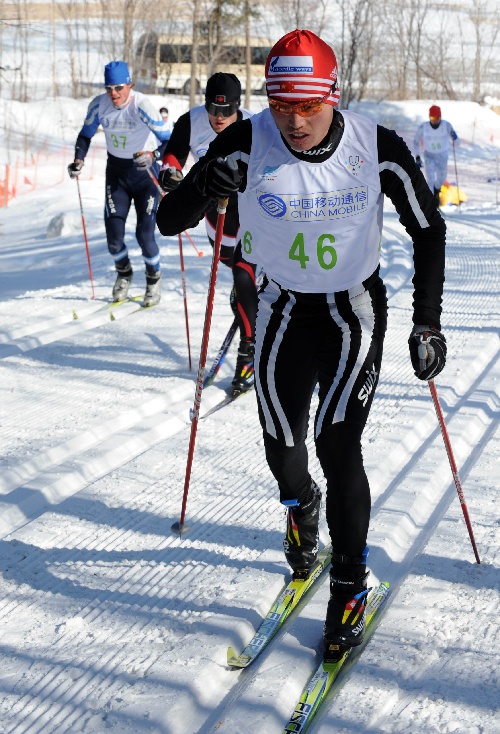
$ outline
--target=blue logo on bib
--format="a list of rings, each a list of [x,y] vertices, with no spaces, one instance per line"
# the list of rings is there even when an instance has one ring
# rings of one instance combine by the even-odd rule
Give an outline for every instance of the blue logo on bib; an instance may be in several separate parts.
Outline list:
[[[281,218],[286,212],[287,208],[284,200],[277,196],[272,194],[263,194],[258,199],[259,204],[264,211],[269,215],[275,218]]]

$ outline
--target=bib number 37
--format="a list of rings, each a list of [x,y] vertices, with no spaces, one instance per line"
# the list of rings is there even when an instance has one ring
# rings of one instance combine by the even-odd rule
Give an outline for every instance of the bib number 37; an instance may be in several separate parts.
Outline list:
[[[316,257],[320,267],[326,270],[332,269],[337,264],[337,253],[333,245],[335,238],[333,235],[327,233],[319,236],[316,243]],[[289,251],[289,259],[294,260],[299,262],[302,269],[307,269],[307,264],[310,260],[310,256],[306,252],[306,245],[303,233],[298,233],[293,241]]]

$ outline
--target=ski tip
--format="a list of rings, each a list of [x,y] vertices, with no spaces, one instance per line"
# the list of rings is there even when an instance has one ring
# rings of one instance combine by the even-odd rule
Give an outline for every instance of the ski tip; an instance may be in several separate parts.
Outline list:
[[[336,674],[343,664],[348,656],[348,652],[344,651],[341,655],[339,659],[335,661],[333,660],[325,661],[324,659],[321,665],[322,671],[327,675]]]
[[[237,655],[233,647],[229,646],[227,652],[227,662],[228,666],[238,668],[243,668],[247,666],[251,660],[250,656]]]
[[[72,313],[72,317],[74,320],[78,319],[78,315],[75,309],[74,311],[73,309]]]
[[[174,534],[178,534],[182,540],[182,536],[190,531],[190,527],[188,524],[179,522],[175,522],[171,527],[171,529]]]
[[[233,666],[237,663],[238,657],[233,647],[229,646],[227,652],[227,663],[229,666]]]
[[[242,395],[243,395],[252,391],[253,387],[252,385],[250,388],[245,389],[235,388],[231,387],[228,391],[228,396],[232,398],[237,398]]]
[[[388,594],[390,589],[390,585],[388,581],[383,581],[378,584],[378,586],[373,587],[372,591],[373,595],[381,595],[385,598]]]
[[[110,319],[111,321],[115,321],[116,320],[114,315],[113,311],[110,311]]]

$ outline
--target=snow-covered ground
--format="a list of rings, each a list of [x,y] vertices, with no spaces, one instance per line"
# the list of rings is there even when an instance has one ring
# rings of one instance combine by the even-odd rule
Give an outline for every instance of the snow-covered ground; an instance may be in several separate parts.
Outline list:
[[[203,256],[183,237],[192,362],[189,366],[177,238],[160,238],[164,279],[162,304],[146,312],[129,313],[127,305],[95,313],[108,300],[114,278],[102,222],[103,169],[81,183],[96,298],[92,300],[76,185],[72,180],[19,196],[0,212],[0,570],[0,733],[5,734],[84,734],[153,732],[157,734],[280,734],[317,660],[329,584],[323,583],[254,666],[240,673],[226,668],[227,646],[242,649],[289,575],[281,549],[285,518],[265,460],[253,393],[199,422],[186,516],[192,530],[181,539],[170,531],[181,509],[196,374],[205,310],[211,255],[202,226],[189,233]],[[436,381],[481,560],[475,562],[428,387],[413,376],[406,344],[411,325],[411,246],[390,205],[386,207],[382,267],[390,298],[389,326],[381,380],[364,439],[365,460],[372,487],[373,509],[369,540],[371,581],[388,580],[392,589],[384,615],[365,650],[343,675],[310,731],[319,734],[366,732],[492,734],[500,733],[498,612],[500,551],[498,502],[500,369],[498,361],[500,321],[499,307],[500,213],[490,179],[500,139],[496,117],[478,123],[479,106],[442,110],[462,138],[456,160],[468,203],[447,213],[448,253],[443,325],[449,347],[448,365]],[[229,271],[220,267],[209,351],[209,365],[231,322]],[[408,133],[415,115],[424,120],[428,102],[419,109],[387,105],[383,120]],[[221,398],[234,370],[234,346],[216,384],[202,393],[202,413]],[[136,273],[133,294],[144,291],[141,258],[133,237],[133,215],[128,222],[128,241]],[[50,221],[63,213],[64,234],[47,236]],[[52,131],[60,146],[64,138],[53,113]],[[322,483],[318,464],[311,449],[312,473]]]

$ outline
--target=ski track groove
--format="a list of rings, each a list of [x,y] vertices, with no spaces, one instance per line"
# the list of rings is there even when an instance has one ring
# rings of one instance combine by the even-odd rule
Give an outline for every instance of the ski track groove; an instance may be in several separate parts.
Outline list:
[[[128,579],[123,589],[123,580],[116,582],[121,588],[121,595],[125,595],[127,589],[135,583],[139,583],[143,590],[148,581],[148,575],[153,574],[156,589],[161,589],[165,580],[164,576],[158,577],[158,569],[153,570],[149,569],[144,576],[138,578]],[[105,656],[100,660],[98,666],[95,661],[92,666],[92,672],[91,677],[97,674],[106,675],[107,668],[113,659],[113,668],[120,668],[126,657],[126,653],[118,654],[113,650],[111,653],[111,659]],[[111,612],[105,608],[107,603],[114,591],[114,587],[112,585],[107,591],[107,595],[101,600],[96,608],[90,608],[87,621],[95,624],[100,614],[106,612],[108,616]],[[49,673],[49,680],[45,682],[42,680],[36,688],[38,696],[42,696],[43,699],[47,699],[50,692],[50,685],[59,675],[57,669],[55,673]],[[88,686],[92,679],[81,681],[63,694],[64,698],[68,697],[71,700],[78,700],[78,695],[79,687],[84,686]],[[175,570],[173,575],[178,574],[186,576],[186,584],[189,585],[189,580],[196,571],[193,566],[187,566],[183,568]],[[180,592],[178,600],[189,600],[189,590],[183,585],[178,585]],[[130,630],[131,636],[138,628],[143,632],[149,628],[153,623],[149,622],[141,627],[137,621]],[[412,461],[405,467],[404,472],[400,469],[398,478],[404,482],[404,475],[412,470]],[[28,701],[21,700],[19,704],[21,712],[28,705]],[[110,673],[114,679],[112,685],[113,690],[118,683],[118,678],[113,674],[111,668]],[[131,607],[130,611],[139,611],[142,605],[138,604]],[[157,600],[155,607],[161,609],[163,605],[160,603],[161,595]],[[104,631],[103,634],[108,641],[113,641],[108,632]],[[116,609],[111,614],[120,614],[120,604],[118,603]],[[241,683],[243,689],[250,683],[245,677],[245,682]],[[41,715],[40,703],[37,708],[38,715]],[[51,716],[51,719],[55,724],[58,718]],[[169,562],[171,565],[174,559],[170,556]],[[27,732],[36,731],[36,729],[28,729]],[[77,638],[79,633],[77,632],[73,637]],[[373,514],[376,520],[377,511]],[[111,692],[108,685],[107,692]],[[54,706],[53,697],[51,706]],[[198,573],[203,572],[198,569]],[[66,724],[71,723],[66,720]],[[34,693],[32,690],[30,696]],[[438,517],[436,521],[440,521]],[[60,706],[64,706],[63,702]],[[425,545],[425,538],[423,542]],[[111,545],[114,547],[115,543]]]
[[[401,243],[407,242],[404,235],[389,227],[386,227],[387,231]],[[398,258],[391,257],[386,260],[391,266],[395,261],[395,259],[399,259],[401,255],[398,252]],[[407,277],[405,284],[409,286],[409,280]],[[394,253],[396,248],[392,248],[390,252]],[[30,479],[34,477],[34,475],[30,473],[29,477]],[[407,258],[404,264],[408,263],[408,256]],[[397,248],[398,250],[402,249],[404,253],[404,248]],[[45,467],[42,471],[46,471]]]
[[[415,701],[415,690],[419,689],[418,683],[429,676],[429,665],[422,666],[420,674],[412,675],[412,690],[402,697],[397,699],[395,703],[390,701],[379,711],[375,711],[365,734],[376,734],[384,730],[383,724],[392,720],[397,716],[408,706]],[[477,444],[462,467],[461,474],[462,479],[466,480],[474,465],[479,459],[488,442],[493,436],[497,426],[492,422],[487,427],[481,439],[481,444]],[[442,517],[455,498],[454,492],[448,492],[449,500],[443,511],[436,513],[435,521],[428,526],[426,535],[421,537],[415,555],[422,553],[433,534]],[[326,701],[331,700],[338,688],[342,687],[348,678],[348,669],[345,674],[339,676],[338,686],[333,686]],[[399,579],[399,583],[391,589],[391,596],[387,602],[389,606],[409,573],[409,567],[404,575]],[[448,657],[436,661],[438,662],[431,667],[438,670],[444,670],[448,664]],[[317,717],[316,726],[311,729],[314,731],[319,730],[321,722],[326,716],[327,712],[325,708]],[[483,546],[480,551],[483,560],[489,556],[487,550]],[[497,605],[491,608],[492,615]],[[443,503],[446,504],[446,495],[443,499]],[[492,636],[495,634],[492,627]],[[471,550],[471,563],[473,561]]]
[[[20,488],[29,481],[31,482],[83,453],[93,448],[104,440],[119,432],[141,426],[145,420],[164,412],[184,401],[192,394],[192,385],[181,384],[175,388],[169,391],[170,396],[153,398],[139,408],[125,411],[115,418],[112,423],[106,421],[48,450],[45,454],[17,465],[12,469],[4,471],[0,480],[0,494],[7,494],[12,491]]]
[[[72,561],[80,557],[82,550],[87,550],[89,554],[96,553],[109,552],[128,545],[127,540],[151,522],[148,516],[138,522],[130,511],[130,519],[122,528],[114,530],[106,539],[101,541],[95,531],[95,526],[91,525],[84,534],[74,539],[74,547],[64,554],[64,563],[69,565]],[[170,552],[168,559],[169,563],[174,563],[186,555],[186,550],[196,548],[203,548],[206,541],[206,537],[215,534],[216,530],[203,532],[199,540],[192,544],[187,540],[181,541],[173,535],[161,541],[151,550],[162,551],[168,548]],[[34,571],[44,563],[43,559],[47,549],[35,548],[30,556],[25,557],[30,560],[23,565],[24,571]],[[205,516],[207,526],[221,519],[223,515],[219,509],[208,508]],[[0,606],[0,611],[3,615],[15,612],[16,606],[10,606],[9,600],[3,600]],[[53,593],[61,583],[60,578],[53,576],[53,586],[45,582],[43,588]],[[164,517],[164,512],[169,510],[171,502],[166,501],[156,507],[156,512]],[[137,579],[141,580],[142,569],[138,569],[136,580],[134,576],[129,582],[137,584]],[[246,549],[241,549],[231,560],[238,559],[246,553]],[[239,499],[235,498],[230,501],[230,506],[236,507],[239,503]],[[95,561],[91,555],[88,562],[89,566],[95,566]],[[89,602],[90,613],[93,613],[93,603]],[[115,583],[122,584],[122,579]],[[56,548],[52,550],[67,550]],[[175,566],[174,573],[178,573]],[[262,504],[266,501],[264,497]]]
[[[456,410],[465,405],[473,392],[479,388],[486,371],[495,364],[498,348],[493,345],[489,345],[488,354],[479,365],[475,364],[471,375],[476,380],[469,388],[454,407]],[[233,702],[239,698],[251,684],[252,677],[238,680],[234,687],[238,689],[229,691],[221,704],[210,718],[214,732],[218,727],[217,722],[223,721]],[[453,500],[455,493],[450,474],[450,488],[445,494],[436,513],[434,512],[433,522],[427,532],[421,532],[418,539],[418,545],[415,549],[416,553],[422,552],[433,531]],[[397,474],[392,481],[392,487],[388,488],[389,497],[385,493],[376,499],[373,506],[373,521],[376,521],[378,513],[383,510],[388,498],[397,490],[397,486],[405,483],[405,476],[411,474],[415,461],[410,458],[404,466],[399,468]],[[439,439],[440,432],[432,406],[422,420],[430,424],[433,418],[434,429],[432,432],[432,436],[421,440],[431,446],[434,439]],[[465,463],[465,474],[462,469],[463,479],[467,476],[474,463],[479,457],[481,451],[477,448],[469,454],[469,458]],[[495,425],[489,420],[485,420],[483,439],[493,432]],[[450,300],[460,303],[465,299],[460,295]],[[377,396],[372,413],[376,406],[380,409],[381,401]],[[374,419],[370,420],[371,426],[376,425],[377,410],[375,410]],[[365,432],[365,439],[371,435],[370,425]],[[480,276],[488,275],[491,282],[492,274],[490,270]],[[411,558],[406,565],[406,573],[408,573],[411,562]],[[397,592],[397,588],[393,588],[391,596],[394,597]],[[320,715],[316,723],[319,727],[321,719]],[[205,725],[200,731],[206,731]],[[470,267],[470,259],[466,262]],[[483,261],[479,259],[479,265]],[[467,376],[471,376],[469,371]]]
[[[119,589],[121,598],[125,599],[129,589],[136,588],[146,589],[149,594],[148,585],[152,579],[155,587],[159,585],[158,567],[152,567],[144,569],[139,569],[130,577],[127,573],[109,586],[104,597],[95,602],[91,600],[79,613],[79,619],[95,621],[100,614],[109,613],[108,601],[115,601],[119,605],[122,601],[111,598]],[[82,549],[93,551],[110,551],[128,545],[127,541],[132,529],[134,533],[149,522],[146,517],[141,523],[130,521],[128,527],[116,532],[104,542],[96,543],[95,529],[89,529],[89,534],[77,539],[77,547],[71,552],[65,556],[64,562],[67,566],[74,559],[79,558]],[[205,542],[197,542],[191,546],[185,544],[183,548],[177,539],[172,536],[157,544],[153,550],[160,551],[170,550],[169,556],[165,560],[172,567],[170,575],[167,570],[160,579],[167,585],[177,575],[182,572],[182,568],[175,565],[177,561],[181,562],[190,548],[200,548],[207,547]],[[36,550],[33,554],[31,562],[24,570],[36,569],[40,563],[40,559],[44,554],[44,550]],[[54,575],[52,587],[49,583],[44,583],[43,588],[48,592],[57,593],[57,588],[61,583],[60,579]],[[248,563],[249,558],[246,549],[242,548],[231,557],[231,561],[243,559]],[[219,512],[212,515],[209,511],[207,518],[208,524],[215,523],[221,517]],[[179,601],[184,601],[189,598],[184,596],[185,589],[183,584],[177,584],[180,591]],[[2,609],[2,615],[14,612],[17,605],[13,606],[8,610],[5,604]],[[229,505],[237,505],[238,501],[234,498]],[[75,574],[75,576],[81,575],[81,565]],[[163,609],[163,604],[156,604],[157,609]],[[253,509],[259,509],[258,504]],[[92,567],[96,566],[94,560]],[[189,584],[189,578],[185,583]]]
[[[399,590],[410,571],[414,558],[424,550],[429,540],[455,497],[455,489],[453,484],[443,492],[430,516],[408,549],[406,561],[399,560],[398,579],[391,582],[391,595],[384,605],[388,608],[397,596]],[[264,665],[266,658],[273,654],[273,648],[269,648],[249,670],[240,672],[238,680],[232,688],[228,691],[215,711],[197,732],[203,734],[209,730],[215,732],[219,730],[220,722],[225,720],[231,713],[231,709],[247,691],[251,689],[253,680],[258,678],[260,667]],[[310,731],[318,731],[328,712],[329,704],[340,689],[348,682],[351,669],[354,668],[355,658],[352,658],[342,671],[325,700],[325,704],[317,714]],[[393,486],[404,485],[407,477],[413,473],[415,461],[411,456],[402,469],[401,467],[393,481]],[[462,468],[462,478],[466,479],[470,471],[482,452],[484,445],[477,444]],[[310,660],[309,671],[305,662],[300,673],[296,670],[296,675],[302,675],[304,686],[318,663]],[[380,514],[385,510],[385,503],[374,503],[371,524],[376,524]],[[495,430],[495,424],[489,424],[482,437],[483,441],[489,439]],[[382,618],[375,626],[370,637],[375,634],[378,626],[384,622]],[[277,637],[277,641],[289,633],[294,634],[288,629]],[[255,696],[252,700],[247,697],[247,706],[255,702]],[[316,591],[319,597],[323,592],[318,585]],[[383,731],[381,728],[370,729],[373,733]],[[428,666],[424,667],[422,675],[428,672]],[[229,728],[235,723],[229,717]],[[224,732],[233,730],[230,728],[221,730]],[[439,471],[440,476],[444,476],[444,471]],[[288,712],[292,713],[293,702]],[[435,442],[429,437],[430,445]],[[408,700],[413,697],[409,693]],[[382,721],[382,713],[378,712]],[[387,701],[388,708],[392,705]],[[448,484],[444,479],[443,484]],[[420,501],[417,497],[416,504]],[[443,464],[447,463],[443,458]]]
[[[23,327],[18,327],[10,331],[4,330],[0,330],[0,344],[12,344],[26,337],[31,336],[37,337],[38,335],[47,331],[53,331],[55,327],[70,323],[74,320],[74,315],[69,310],[57,317],[52,316],[43,321],[39,321],[36,323],[31,323]],[[89,305],[86,301],[85,306],[75,308],[74,311],[78,308],[79,318],[84,318],[92,314],[101,307],[104,307],[105,302],[102,302],[101,306],[93,305]],[[47,309],[51,314],[52,306],[47,306]],[[39,313],[40,316],[45,315]]]
[[[404,236],[402,235],[398,235],[398,233],[394,231],[391,230],[391,234],[398,237],[401,242],[405,241],[404,240]],[[386,409],[386,406],[384,406],[384,409]],[[33,476],[32,474],[31,476]]]
[[[149,618],[144,622],[140,615],[141,609],[175,612],[172,605],[178,604],[178,615],[193,608],[189,587],[192,574],[205,574],[207,588],[218,572],[202,564],[193,564],[189,557],[193,550],[204,550],[217,546],[217,537],[220,533],[219,522],[237,517],[240,524],[245,527],[259,511],[264,509],[274,491],[272,481],[267,479],[269,487],[255,503],[244,503],[237,497],[225,497],[223,501],[203,508],[202,521],[194,510],[189,519],[193,531],[197,531],[196,540],[192,541],[188,537],[182,541],[172,536],[151,542],[154,532],[147,533],[149,554],[158,560],[145,568],[114,568],[111,561],[111,573],[122,570],[121,576],[107,581],[107,586],[99,588],[98,599],[92,599],[79,609],[78,620],[95,625],[103,617],[105,622],[96,637],[112,643],[119,642],[110,632],[114,615],[121,615],[124,603],[128,611],[137,613],[137,619],[130,628],[130,637],[156,628],[159,620]],[[51,731],[66,731],[82,714],[81,708],[87,705],[81,697],[92,687],[93,692],[99,691],[105,681],[111,681],[105,693],[118,694],[126,684],[126,668],[140,663],[137,659],[128,660],[129,650],[125,644],[121,650],[104,651],[101,658],[93,662],[84,676],[68,687],[60,685],[68,660],[31,680],[28,691],[20,695],[9,713],[13,725],[6,732],[16,732],[23,723],[31,728],[21,729],[27,734],[45,730],[43,722],[37,724],[33,717],[48,721],[44,714],[50,715]],[[127,504],[125,524],[100,538],[93,522],[75,537],[71,538],[71,548],[34,548],[23,560],[23,571],[44,568],[46,552],[64,550],[64,566],[81,559],[81,551],[89,552],[89,559],[74,571],[75,577],[80,575],[82,566],[96,570],[92,553],[116,551],[133,544],[134,535],[151,525],[151,516],[147,514],[138,520],[133,509],[141,504],[140,492]],[[365,432],[365,441],[375,438],[381,424],[390,423],[399,410],[398,399],[414,394],[414,389],[403,383],[399,388],[401,393],[378,397],[373,406],[371,420]],[[373,521],[405,478],[414,470],[414,459],[405,457],[404,466],[386,466],[380,469],[378,478],[381,485],[393,475],[389,486],[373,500]],[[480,281],[485,289],[495,282],[495,276],[481,257],[481,251],[468,251],[456,256],[454,247],[454,262],[475,274],[470,287]],[[491,367],[498,352],[490,344],[487,361],[468,373],[469,384],[461,396],[453,395],[451,401],[455,411],[466,405],[473,393],[477,393],[486,372]],[[220,704],[210,717],[214,721],[250,684],[258,670],[257,664],[250,675],[241,675],[227,691]],[[383,267],[407,266],[409,261],[404,256],[404,235],[386,228],[395,241]],[[258,476],[265,474],[266,464],[263,457],[255,463],[255,444],[249,443],[242,446],[238,453],[243,466],[251,466]],[[401,279],[398,272],[396,287],[389,279],[388,292],[399,310],[399,300],[405,301],[411,290],[411,278],[407,275]],[[463,323],[468,324],[470,313],[463,312],[462,303],[470,303],[468,293],[448,293],[446,307],[463,313]],[[260,551],[243,546],[233,550],[228,562],[240,561],[247,566],[258,557]],[[81,635],[81,630],[71,627],[57,637],[63,654]],[[401,364],[408,362],[406,353],[389,365],[383,376],[385,381],[397,383]],[[154,513],[169,521],[178,498],[166,498],[163,502],[155,504]],[[432,444],[439,432],[438,425],[425,440],[418,433],[418,426],[413,425],[404,433],[411,438],[416,435],[417,445]],[[2,599],[0,614],[4,618],[14,613],[24,600],[20,599]],[[63,581],[56,575],[52,575],[52,586],[44,581],[42,592],[56,594]],[[434,415],[431,397],[418,421],[426,426]],[[454,223],[496,236],[484,227],[454,219]],[[252,486],[252,477],[239,481],[239,490],[249,487],[243,496],[249,496]],[[469,472],[481,451],[471,451],[465,463]],[[427,541],[431,530],[425,527],[419,536],[420,553]],[[443,498],[439,516],[433,518],[433,527],[440,520],[451,500]],[[492,427],[492,419],[483,413],[483,428],[485,435]],[[175,578],[178,595],[169,596],[168,588]],[[381,711],[370,726],[378,726],[385,718]],[[59,466],[46,455],[42,460],[52,467]],[[62,532],[50,540],[67,541]],[[407,705],[404,700],[395,705],[398,710]],[[209,422],[216,426],[218,418],[216,413]],[[394,333],[391,339],[395,343],[402,338]],[[154,665],[155,660],[148,659],[148,669]],[[200,481],[194,471],[193,485]],[[29,478],[38,476],[33,468]],[[44,662],[40,660],[34,665],[44,667]],[[311,464],[318,466],[312,453]],[[78,443],[76,437],[65,443]],[[160,644],[157,659],[163,654]],[[470,312],[478,319],[478,310]],[[495,404],[495,396],[489,396],[490,401]],[[160,479],[149,486],[162,483]],[[105,583],[102,575],[98,583]],[[378,390],[384,392],[383,383]],[[20,466],[28,466],[32,460]],[[307,445],[312,449],[310,438]]]
[[[120,321],[130,315],[139,311],[139,305],[127,302],[114,310],[99,311],[93,312],[84,318],[66,320],[55,333],[54,324],[50,325],[45,329],[34,331],[29,335],[14,339],[0,344],[0,359],[4,359],[18,354],[31,351],[35,349],[90,330],[106,324]]]

